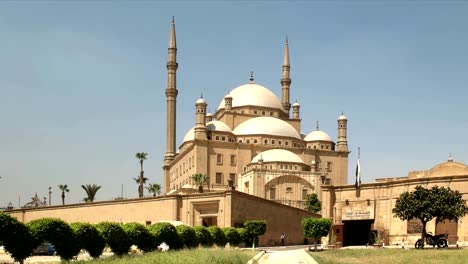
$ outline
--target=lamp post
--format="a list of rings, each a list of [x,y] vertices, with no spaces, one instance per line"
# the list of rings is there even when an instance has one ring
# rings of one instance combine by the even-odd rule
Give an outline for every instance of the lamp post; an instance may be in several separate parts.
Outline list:
[[[51,195],[52,191],[51,193],[51,187],[48,187],[49,191],[48,193],[49,195],[49,201],[48,202],[50,207],[51,203]]]

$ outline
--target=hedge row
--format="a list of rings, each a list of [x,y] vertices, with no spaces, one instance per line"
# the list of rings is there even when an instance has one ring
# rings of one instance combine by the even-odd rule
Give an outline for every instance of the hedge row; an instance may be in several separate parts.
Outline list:
[[[23,260],[31,255],[34,248],[43,243],[50,243],[55,246],[57,254],[64,260],[70,260],[79,253],[81,249],[85,250],[94,258],[99,257],[106,245],[111,248],[114,253],[119,256],[127,254],[132,244],[145,252],[154,250],[164,241],[171,249],[176,250],[184,247],[193,248],[199,245],[208,246],[215,244],[219,246],[225,246],[227,242],[231,245],[237,245],[242,242],[251,243],[266,228],[266,222],[258,221],[265,225],[262,230],[243,228],[220,228],[216,226],[207,227],[199,226],[193,227],[182,225],[175,227],[168,223],[159,223],[146,227],[138,223],[131,223],[121,224],[109,222],[102,222],[94,225],[87,223],[74,223],[68,224],[58,218],[45,218],[31,221],[26,225],[0,211],[0,237],[6,249],[16,261],[23,263]],[[251,224],[247,221],[247,227]]]

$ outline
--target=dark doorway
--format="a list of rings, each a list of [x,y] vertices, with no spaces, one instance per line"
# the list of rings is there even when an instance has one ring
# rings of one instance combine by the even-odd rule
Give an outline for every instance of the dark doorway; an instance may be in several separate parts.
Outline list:
[[[371,230],[371,226],[374,221],[372,220],[353,220],[351,221],[343,221],[344,225],[343,230],[343,246],[351,246],[360,245],[360,246],[368,244],[369,240],[369,235]]]

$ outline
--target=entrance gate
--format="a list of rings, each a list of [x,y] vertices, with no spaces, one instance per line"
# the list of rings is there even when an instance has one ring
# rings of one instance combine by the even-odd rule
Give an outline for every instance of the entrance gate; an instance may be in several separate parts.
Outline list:
[[[351,220],[349,221],[343,221],[344,225],[343,230],[343,246],[351,246],[360,245],[360,246],[368,244],[371,233],[371,226],[374,221],[372,220]]]

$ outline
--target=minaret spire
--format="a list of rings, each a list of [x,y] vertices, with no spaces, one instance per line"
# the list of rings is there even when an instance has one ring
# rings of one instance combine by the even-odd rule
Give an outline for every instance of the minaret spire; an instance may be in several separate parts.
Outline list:
[[[176,42],[175,24],[175,22],[174,17],[173,15],[172,20],[170,33],[169,44],[169,49],[173,48],[176,49],[177,49]]]
[[[176,75],[178,64],[176,58],[177,53],[176,40],[175,25],[174,18],[173,16],[170,31],[168,50],[168,54],[167,69],[168,75],[166,91],[165,91],[167,107],[166,110],[167,123],[166,132],[166,143],[165,166],[169,165],[169,163],[173,160],[175,156],[176,140],[176,99],[178,93],[176,83]]]
[[[289,112],[291,107],[290,100],[290,86],[291,82],[290,75],[290,68],[289,53],[288,38],[286,37],[284,52],[284,55],[282,69],[282,77],[281,81],[282,89],[282,102],[283,110],[288,116],[289,118]]]

